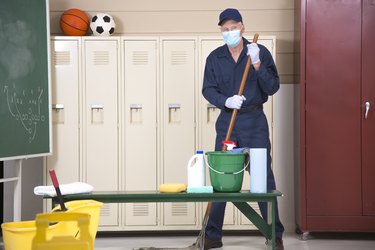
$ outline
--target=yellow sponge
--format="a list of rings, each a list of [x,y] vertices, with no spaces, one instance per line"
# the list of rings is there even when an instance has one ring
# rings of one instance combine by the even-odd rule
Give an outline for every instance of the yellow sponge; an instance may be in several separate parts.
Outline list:
[[[162,193],[177,193],[186,191],[187,187],[187,185],[183,183],[164,183],[166,184],[161,184],[159,187],[159,191]]]

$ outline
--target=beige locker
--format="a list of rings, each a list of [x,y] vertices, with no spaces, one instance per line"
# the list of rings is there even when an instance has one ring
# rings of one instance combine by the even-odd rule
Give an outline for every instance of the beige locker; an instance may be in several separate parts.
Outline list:
[[[220,109],[209,103],[203,96],[201,91],[202,89],[205,65],[207,56],[215,49],[223,44],[222,38],[218,37],[202,37],[199,44],[200,46],[200,64],[199,68],[200,68],[198,98],[200,106],[200,130],[201,138],[200,136],[201,147],[204,152],[215,151],[215,140],[216,136],[215,127],[216,120],[220,113]],[[225,212],[224,223],[224,228],[235,225],[236,218],[235,217],[235,211],[233,203],[227,203]],[[210,185],[209,171],[206,167],[206,181],[207,185]],[[206,209],[206,202],[202,206],[203,215]]]
[[[80,49],[80,40],[76,38],[68,39],[55,37],[51,39],[52,79],[52,86],[51,90],[52,96],[52,109],[53,155],[46,157],[46,183],[52,186],[48,170],[55,169],[58,179],[61,184],[75,182],[80,180],[79,165],[80,167],[80,131],[79,127],[80,119],[79,101],[80,87],[80,73],[79,75],[80,63],[79,55]]]
[[[197,58],[195,49],[196,43],[196,39],[182,39],[184,38],[172,39],[162,38],[161,42],[162,48],[161,66],[162,68],[161,83],[162,87],[161,92],[161,104],[163,133],[162,136],[162,183],[187,183],[187,164],[189,159],[195,152],[196,141],[195,124],[195,95],[196,73],[196,62]],[[182,225],[180,226],[196,225],[196,207],[195,203],[163,203],[164,213],[163,225]]]
[[[119,39],[114,38],[108,39],[101,38],[100,40],[86,38],[83,40],[84,50],[84,91],[85,95],[84,104],[85,115],[84,154],[84,180],[95,187],[95,190],[106,191],[114,191],[119,190],[119,173],[118,150],[119,139],[118,124],[118,113],[119,53]],[[100,221],[102,226],[115,226],[119,224],[119,204],[107,204],[102,208]]]
[[[125,133],[123,138],[125,146],[124,153],[124,172],[123,176],[126,191],[152,191],[157,190],[157,148],[158,144],[157,133],[157,101],[158,53],[157,49],[158,39],[150,39],[140,38],[135,40],[130,38],[123,39],[123,59],[124,63],[123,70],[125,105]],[[124,224],[127,226],[136,226],[141,225],[153,226],[157,225],[157,203],[131,203],[125,205],[125,220]]]

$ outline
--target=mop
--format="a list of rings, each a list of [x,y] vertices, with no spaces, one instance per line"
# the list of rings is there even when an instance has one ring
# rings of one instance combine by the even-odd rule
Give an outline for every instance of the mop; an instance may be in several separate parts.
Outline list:
[[[152,247],[148,247],[133,249],[134,250],[192,250],[201,249],[199,248],[198,248],[192,245],[192,246],[180,248],[160,248]]]
[[[211,210],[212,202],[208,202],[204,217],[202,223],[202,227],[195,243],[190,246],[181,248],[160,248],[150,247],[134,249],[132,250],[197,250],[204,250],[205,232]],[[222,151],[226,151],[234,125],[238,110],[234,108],[231,118],[228,130],[224,141]],[[238,93],[239,96],[242,96],[246,81],[249,71],[250,71],[251,61],[250,55],[249,54],[243,75]],[[257,43],[259,35],[260,34],[256,33],[253,38],[253,43]]]

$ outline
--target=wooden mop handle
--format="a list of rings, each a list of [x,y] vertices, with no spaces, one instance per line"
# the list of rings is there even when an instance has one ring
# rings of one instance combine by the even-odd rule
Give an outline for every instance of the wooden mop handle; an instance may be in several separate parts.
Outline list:
[[[53,184],[54,187],[57,195],[58,201],[60,205],[61,211],[67,211],[67,208],[65,206],[62,195],[60,190],[59,183],[56,176],[55,172],[52,168],[50,171],[49,169],[50,176],[52,180]]]
[[[242,96],[243,92],[246,82],[247,77],[250,70],[251,62],[251,58],[249,54],[247,61],[240,86],[238,93],[239,96]],[[237,109],[233,109],[233,110],[229,126],[225,139],[226,141],[230,140],[230,138],[234,125],[235,121],[238,111]],[[255,33],[253,39],[253,43],[257,43],[259,35],[258,33]],[[226,151],[227,147],[225,144],[224,144],[222,148],[222,151]]]

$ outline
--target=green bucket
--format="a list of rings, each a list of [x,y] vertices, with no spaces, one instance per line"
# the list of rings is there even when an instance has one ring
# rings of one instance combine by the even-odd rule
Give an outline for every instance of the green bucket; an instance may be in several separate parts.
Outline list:
[[[245,167],[245,153],[231,153],[224,151],[217,151],[213,152],[206,152],[207,157],[211,184],[216,192],[237,192],[241,190],[242,186],[243,178],[243,174]]]

